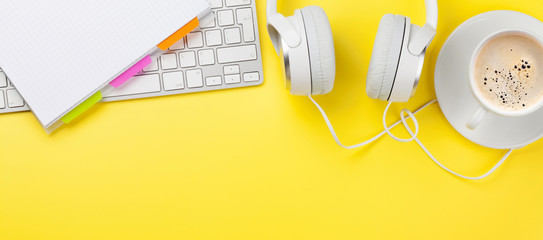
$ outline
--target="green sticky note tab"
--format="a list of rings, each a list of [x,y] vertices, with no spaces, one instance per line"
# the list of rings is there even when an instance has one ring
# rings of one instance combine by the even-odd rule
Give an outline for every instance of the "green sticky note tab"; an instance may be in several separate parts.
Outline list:
[[[72,121],[80,115],[91,107],[102,99],[102,95],[100,91],[98,91],[98,92],[90,97],[68,113],[61,118],[61,122],[68,123]]]

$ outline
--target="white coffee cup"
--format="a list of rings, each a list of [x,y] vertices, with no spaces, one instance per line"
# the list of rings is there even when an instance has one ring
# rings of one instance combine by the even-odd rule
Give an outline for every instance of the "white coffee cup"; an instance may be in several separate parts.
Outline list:
[[[477,87],[477,82],[474,75],[475,66],[481,51],[488,42],[498,37],[506,35],[523,35],[536,41],[541,46],[543,46],[543,39],[530,31],[522,29],[505,29],[494,33],[485,38],[477,47],[471,58],[470,67],[470,72],[469,85],[472,93],[475,97],[480,105],[468,120],[466,124],[466,127],[473,130],[477,128],[490,112],[503,116],[515,118],[528,115],[543,107],[543,98],[540,98],[538,101],[527,108],[516,111],[508,111],[497,108],[496,106],[484,99]],[[537,79],[537,81],[543,81],[543,79]]]

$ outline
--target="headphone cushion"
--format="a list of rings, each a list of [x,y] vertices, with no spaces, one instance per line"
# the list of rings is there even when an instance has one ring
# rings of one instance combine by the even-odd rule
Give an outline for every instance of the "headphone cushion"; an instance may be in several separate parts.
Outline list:
[[[387,101],[390,96],[394,82],[395,76],[398,66],[405,27],[405,17],[398,15],[388,14],[383,16],[380,22],[374,45],[369,66],[366,85],[366,89],[367,95],[371,98]]]
[[[333,37],[330,22],[325,12],[321,7],[315,6],[309,6],[302,9],[302,13],[306,30],[311,64],[312,94],[328,94],[333,88],[336,72],[335,61],[335,54]]]

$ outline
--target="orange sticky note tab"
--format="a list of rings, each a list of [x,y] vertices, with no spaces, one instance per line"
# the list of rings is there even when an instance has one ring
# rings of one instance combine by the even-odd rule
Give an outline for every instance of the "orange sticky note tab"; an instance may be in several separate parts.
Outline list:
[[[156,46],[159,48],[164,51],[180,40],[189,33],[197,27],[199,26],[199,22],[197,18],[195,18],[192,20],[180,29],[165,40],[158,45]]]

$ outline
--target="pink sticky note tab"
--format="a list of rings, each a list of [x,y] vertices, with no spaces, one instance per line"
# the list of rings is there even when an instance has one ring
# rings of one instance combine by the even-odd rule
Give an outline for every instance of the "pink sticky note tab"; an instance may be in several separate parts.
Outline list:
[[[146,56],[141,60],[126,71],[110,82],[110,86],[111,85],[116,88],[120,86],[135,75],[141,71],[152,62],[152,60],[150,56]]]

